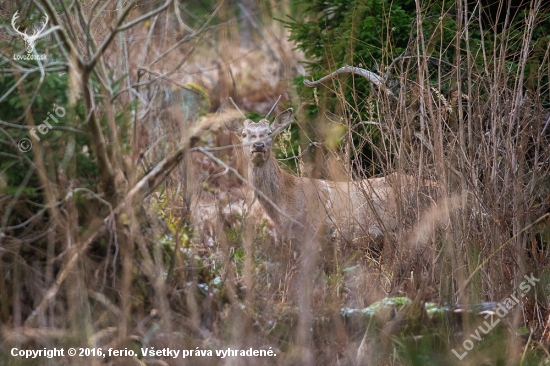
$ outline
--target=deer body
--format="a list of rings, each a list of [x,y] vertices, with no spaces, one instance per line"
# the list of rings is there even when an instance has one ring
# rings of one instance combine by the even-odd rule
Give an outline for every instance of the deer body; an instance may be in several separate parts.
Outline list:
[[[342,238],[350,242],[367,237],[371,240],[378,241],[382,238],[382,232],[386,230],[394,230],[397,225],[395,191],[394,186],[397,181],[397,175],[393,174],[387,177],[368,179],[356,182],[339,182],[301,177],[297,177],[282,170],[271,152],[272,139],[292,122],[292,108],[280,113],[271,125],[265,118],[257,123],[245,119],[244,124],[236,123],[227,126],[231,131],[241,138],[248,163],[249,181],[256,189],[255,196],[276,225],[279,232],[285,239],[295,238],[303,240],[318,234]]]
[[[273,158],[260,167],[249,167],[249,180],[256,188],[267,196],[284,212],[293,219],[305,225],[315,234],[325,230],[331,235],[337,235],[348,241],[352,241],[366,235],[375,240],[379,240],[383,229],[393,230],[396,226],[396,220],[389,215],[395,208],[392,190],[388,183],[387,178],[376,178],[358,182],[338,182],[316,179],[296,177],[282,170],[276,163]],[[269,216],[275,223],[284,238],[301,238],[306,231],[280,213],[273,205],[257,193],[256,198],[264,208]]]

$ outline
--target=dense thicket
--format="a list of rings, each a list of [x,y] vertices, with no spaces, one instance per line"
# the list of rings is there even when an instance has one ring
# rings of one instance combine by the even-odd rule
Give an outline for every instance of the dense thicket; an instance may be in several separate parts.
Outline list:
[[[6,2],[0,10],[0,355],[14,349],[73,348],[136,350],[137,357],[36,360],[51,364],[219,364],[226,362],[266,365],[542,364],[547,361],[550,341],[550,12],[545,1],[285,0],[171,1],[37,0],[32,3]],[[245,174],[235,141],[223,127],[224,117],[242,116],[227,101],[232,96],[247,116],[264,117],[281,93],[280,109],[295,107],[296,121],[274,144],[298,175],[347,180],[393,173],[406,173],[411,195],[399,195],[397,230],[383,230],[384,247],[380,254],[359,246],[355,239],[345,243],[316,237],[306,246],[282,239],[260,208],[245,200],[250,191],[234,171]],[[525,275],[538,280],[494,331],[479,340],[468,336],[480,318],[455,315],[454,306],[495,310],[496,302],[518,292]],[[142,348],[214,351],[232,349],[272,349],[278,356],[260,359],[204,357],[178,360],[141,355]],[[30,34],[47,13],[50,33],[36,41],[34,54],[47,55],[42,62],[15,58],[27,53],[21,36],[11,26],[15,11],[20,11],[20,29]],[[344,74],[310,88],[303,81],[318,79],[348,64],[372,72],[370,78]],[[290,79],[304,73],[301,53],[292,53],[283,25],[290,31],[290,41],[306,56],[305,75],[295,79],[297,88],[286,88]],[[462,364],[451,349],[477,341]],[[27,365],[27,358],[0,358],[0,363]],[[56,108],[63,108],[63,117],[51,124]]]

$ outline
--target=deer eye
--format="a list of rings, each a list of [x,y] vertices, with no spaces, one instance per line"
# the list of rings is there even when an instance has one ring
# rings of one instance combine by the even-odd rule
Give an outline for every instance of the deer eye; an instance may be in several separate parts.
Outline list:
[[[243,132],[242,135],[242,137],[246,137],[247,136],[246,133]]]

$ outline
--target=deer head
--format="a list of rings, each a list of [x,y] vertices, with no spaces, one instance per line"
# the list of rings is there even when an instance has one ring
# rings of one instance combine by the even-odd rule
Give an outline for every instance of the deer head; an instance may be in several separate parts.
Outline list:
[[[247,157],[253,165],[260,166],[270,159],[273,138],[287,127],[292,121],[293,109],[289,108],[278,115],[271,124],[266,118],[262,119],[257,123],[247,118],[243,123],[237,120],[232,121],[226,125],[229,130],[240,138],[243,144],[243,149]]]
[[[19,27],[15,25],[16,19],[20,18],[19,17],[17,12],[13,15],[11,23],[14,30],[23,37],[23,39],[26,45],[26,49],[27,53],[31,53],[34,49],[35,43],[39,36],[43,31],[46,27],[49,19],[47,15],[44,16],[44,20],[42,28],[39,31],[36,27],[32,35],[29,35],[24,32],[19,31]]]

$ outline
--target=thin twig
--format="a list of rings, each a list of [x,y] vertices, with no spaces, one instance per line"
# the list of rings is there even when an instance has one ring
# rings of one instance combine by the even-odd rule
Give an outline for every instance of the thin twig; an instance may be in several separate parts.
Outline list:
[[[550,217],[550,213],[546,213],[530,224],[526,226],[522,229],[516,234],[506,241],[498,248],[489,255],[488,255],[486,259],[475,268],[470,275],[457,291],[456,290],[455,296],[458,296],[462,292],[463,292],[470,282],[476,273],[488,263],[488,261],[498,253],[507,245],[517,238],[521,234],[530,228],[542,221]]]
[[[309,149],[311,146],[315,146],[317,147],[321,145],[322,145],[322,143],[316,142],[312,142],[308,144],[308,145],[299,155],[295,156],[287,157],[288,158],[276,159],[279,161],[285,161],[293,159],[299,159],[303,157],[309,150]]]
[[[183,158],[188,149],[197,143],[200,139],[202,135],[212,127],[215,122],[207,122],[197,126],[185,141],[174,152],[159,163],[129,191],[124,200],[106,217],[102,221],[90,228],[90,236],[80,244],[74,245],[67,249],[67,261],[39,304],[24,322],[27,327],[33,324],[46,309],[57,294],[60,288],[78,262],[80,258],[90,246],[94,242],[105,233],[106,225],[112,220],[112,214],[116,215],[120,214],[124,210],[152,192],[170,173]]]

